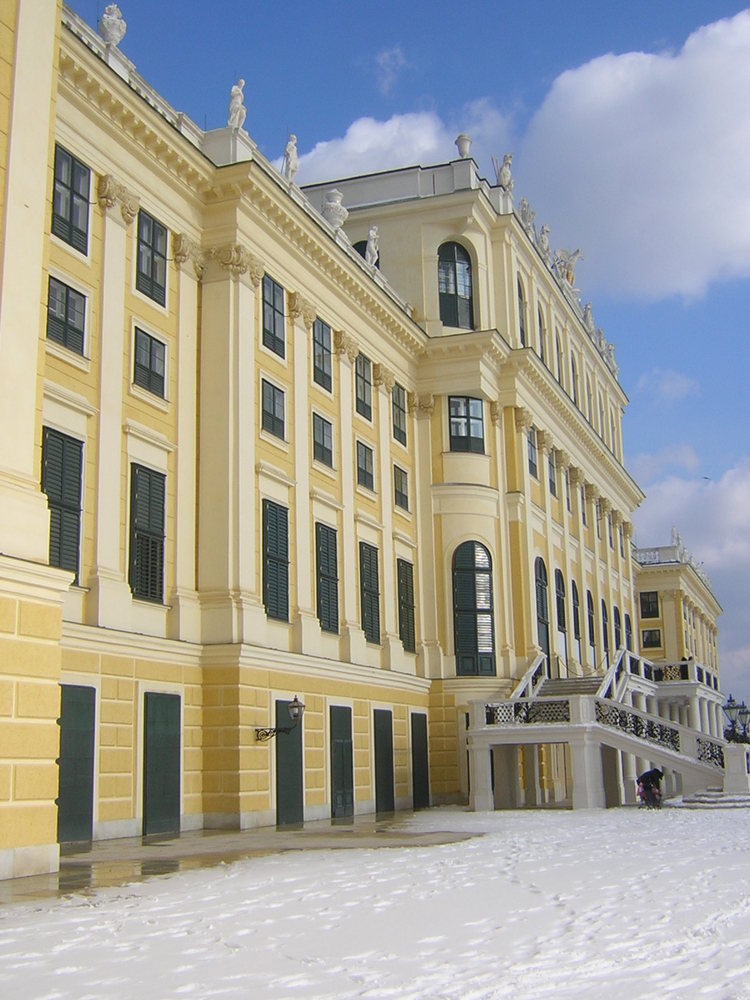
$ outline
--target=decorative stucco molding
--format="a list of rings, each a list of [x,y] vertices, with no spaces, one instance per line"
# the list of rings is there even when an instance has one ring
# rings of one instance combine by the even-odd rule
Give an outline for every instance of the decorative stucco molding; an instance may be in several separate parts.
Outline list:
[[[408,395],[408,408],[410,414],[416,414],[418,419],[431,416],[434,411],[435,399],[433,394],[427,393],[419,394],[410,392]]]
[[[317,314],[315,307],[312,303],[298,292],[291,291],[288,293],[289,313],[292,318],[300,317],[303,321],[306,328],[311,330]]]
[[[517,430],[522,432],[527,433],[533,425],[533,417],[530,411],[523,407],[517,407],[515,413],[515,422]]]
[[[373,384],[376,386],[383,386],[387,392],[391,392],[395,383],[395,375],[390,369],[379,363],[373,364]]]
[[[100,207],[104,211],[111,209],[119,203],[123,220],[129,227],[139,210],[140,199],[131,192],[111,174],[99,175],[97,186],[97,194]]]
[[[344,355],[353,363],[360,352],[358,344],[352,336],[340,330],[334,330],[333,334],[334,346],[335,352],[339,355]]]
[[[205,273],[207,262],[207,255],[197,243],[182,233],[172,233],[172,252],[174,260],[180,267],[189,261],[192,262],[197,280],[202,280]]]

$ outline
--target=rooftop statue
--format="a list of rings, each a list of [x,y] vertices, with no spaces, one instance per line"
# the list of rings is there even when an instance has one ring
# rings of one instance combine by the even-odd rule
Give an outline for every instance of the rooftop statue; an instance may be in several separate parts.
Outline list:
[[[282,172],[285,178],[292,184],[299,167],[299,160],[297,148],[297,138],[295,134],[290,134],[285,148],[282,166]]]
[[[535,238],[535,228],[534,224],[535,214],[527,198],[523,197],[520,202],[519,211],[519,215],[522,225],[529,236],[533,241]]]
[[[107,44],[117,46],[125,35],[127,29],[127,25],[117,4],[108,4],[105,8],[99,23],[98,30],[100,35]]]
[[[239,79],[235,85],[231,88],[227,127],[231,128],[238,129],[243,127],[246,115],[246,109],[243,102],[244,100],[243,90],[245,83],[244,79]]]
[[[376,266],[379,255],[379,239],[377,226],[373,225],[369,230],[365,254],[365,261],[372,266]]]
[[[326,198],[322,212],[323,216],[338,234],[341,229],[349,214],[347,209],[342,205],[343,193],[336,189],[331,189],[326,194]]]
[[[593,316],[592,307],[591,303],[587,303],[584,308],[583,315],[583,322],[585,327],[589,334],[593,337],[596,332],[595,322]]]
[[[497,184],[505,190],[510,195],[513,189],[513,182],[511,170],[513,155],[512,153],[505,154],[501,166],[496,156],[492,158],[497,180]]]
[[[537,245],[541,255],[548,266],[550,265],[551,255],[551,250],[549,238],[549,227],[547,224],[543,224],[538,236]]]
[[[566,249],[559,249],[555,251],[553,263],[553,267],[557,276],[568,284],[573,288],[575,287],[575,268],[578,261],[583,259],[583,254],[581,249],[570,251]]]

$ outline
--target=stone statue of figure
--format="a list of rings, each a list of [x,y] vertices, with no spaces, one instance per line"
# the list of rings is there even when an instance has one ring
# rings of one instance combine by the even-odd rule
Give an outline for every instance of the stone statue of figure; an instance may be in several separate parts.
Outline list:
[[[376,266],[379,255],[379,239],[377,226],[373,225],[369,230],[365,254],[365,261],[372,266]]]
[[[530,204],[527,198],[523,197],[520,202],[519,213],[522,225],[530,238],[534,238],[535,229],[534,225],[535,213]]]
[[[584,308],[583,319],[584,324],[587,330],[591,335],[595,334],[596,329],[592,309],[591,303],[587,303]]]
[[[513,154],[507,152],[504,156],[502,165],[499,165],[496,158],[492,158],[495,167],[498,185],[504,189],[510,195],[513,189],[513,182],[511,169]]]
[[[541,254],[548,266],[550,263],[551,251],[549,237],[549,227],[547,224],[543,224],[539,233],[538,242],[538,246]]]
[[[117,46],[125,35],[127,29],[127,25],[117,4],[112,3],[106,6],[103,13],[98,27],[99,33],[106,43]]]
[[[575,269],[577,262],[583,258],[583,254],[581,250],[570,251],[566,249],[559,249],[555,252],[554,263],[554,269],[560,279],[566,281],[571,287],[575,287]]]
[[[246,109],[243,102],[244,101],[243,90],[245,82],[244,79],[239,79],[235,85],[231,88],[228,119],[227,124],[228,127],[238,129],[244,125],[246,114]]]
[[[299,168],[299,160],[297,148],[297,138],[295,134],[290,134],[285,148],[282,166],[282,173],[287,180],[292,183]]]

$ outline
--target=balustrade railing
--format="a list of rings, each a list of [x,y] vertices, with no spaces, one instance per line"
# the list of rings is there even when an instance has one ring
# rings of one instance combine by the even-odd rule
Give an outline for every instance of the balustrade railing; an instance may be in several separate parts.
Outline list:
[[[571,721],[570,708],[569,699],[520,699],[518,700],[486,705],[486,724],[499,726],[525,724],[541,724],[566,723]]]
[[[697,743],[697,756],[699,760],[713,765],[718,768],[725,768],[724,750],[721,744],[715,741],[704,738],[698,738]]]
[[[680,754],[680,735],[679,730],[665,723],[631,710],[597,700],[595,707],[595,717],[597,722],[620,729],[627,733],[665,747]]]

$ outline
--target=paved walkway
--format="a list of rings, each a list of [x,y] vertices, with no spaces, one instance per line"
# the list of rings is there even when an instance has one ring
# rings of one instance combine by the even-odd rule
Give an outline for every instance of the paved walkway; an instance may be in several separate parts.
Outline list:
[[[272,827],[243,831],[203,830],[183,833],[176,836],[146,837],[97,841],[90,844],[66,846],[61,849],[60,872],[52,874],[0,881],[0,906],[16,902],[29,902],[141,881],[149,877],[288,851],[432,846],[469,839],[469,834],[449,831],[413,832],[403,828],[403,821],[411,816],[411,811],[378,818],[370,815],[343,822],[327,820],[306,823],[298,827]]]

